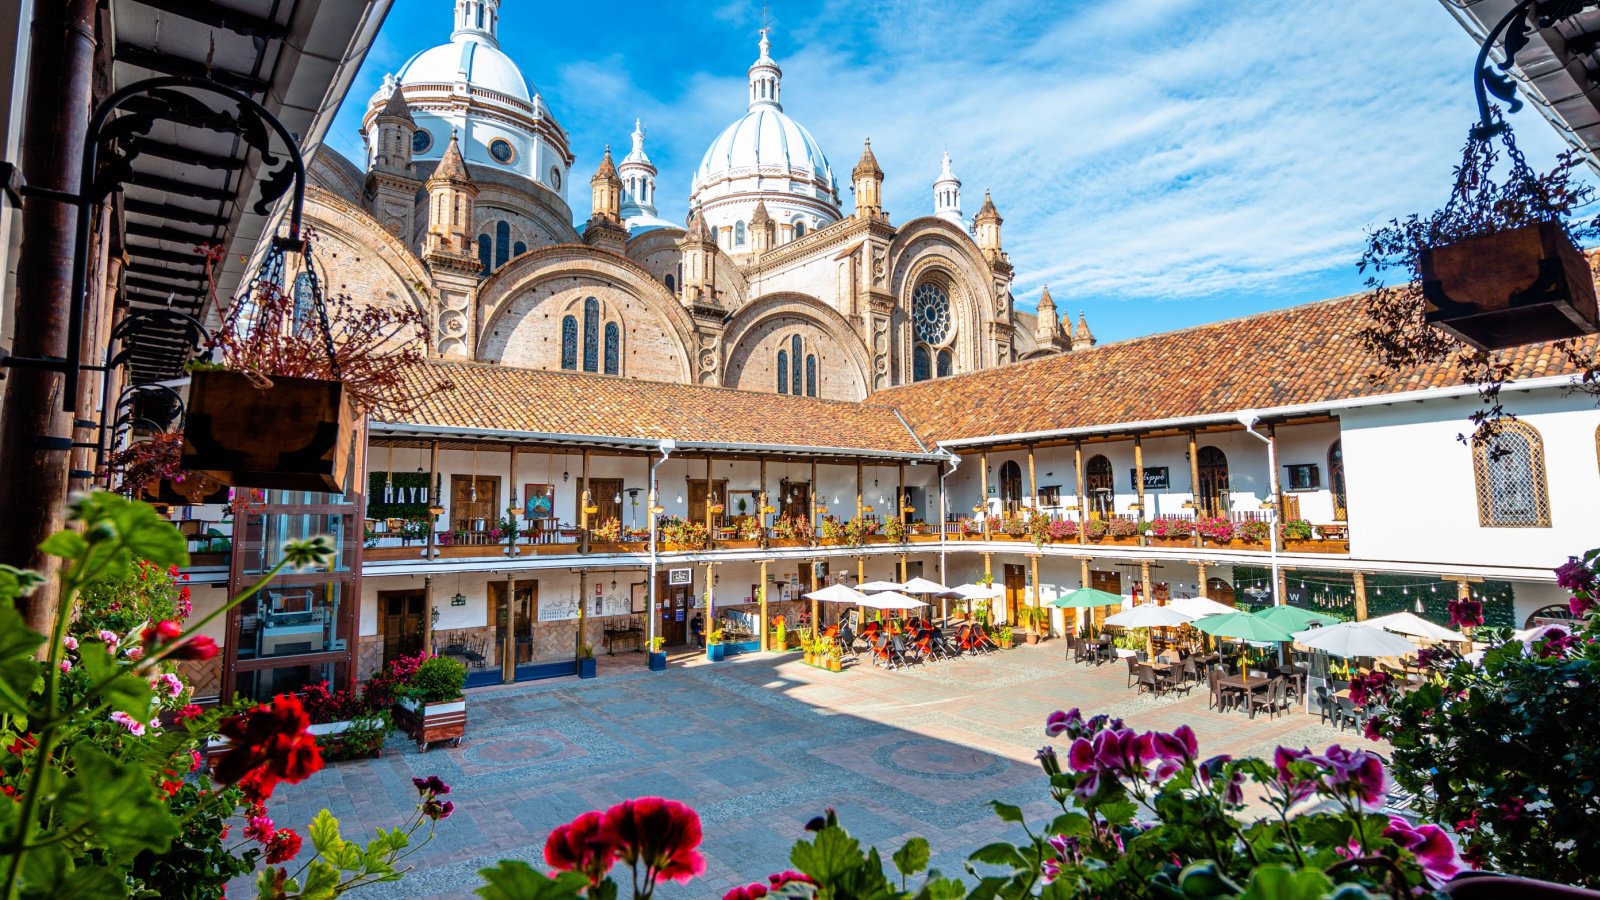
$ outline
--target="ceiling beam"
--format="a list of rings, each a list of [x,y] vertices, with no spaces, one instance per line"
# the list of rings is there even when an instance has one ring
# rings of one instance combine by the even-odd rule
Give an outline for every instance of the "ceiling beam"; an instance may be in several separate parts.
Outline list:
[[[116,61],[170,76],[205,78],[224,86],[248,94],[264,94],[270,85],[264,80],[250,75],[216,67],[209,67],[203,62],[176,56],[136,44],[119,43],[114,54]]]
[[[215,232],[203,233],[183,230],[167,225],[130,221],[124,226],[127,234],[163,240],[188,243],[196,245],[214,243],[220,239]]]
[[[124,250],[134,259],[154,260],[187,265],[204,266],[204,256],[198,253],[167,250],[163,248],[126,244]]]
[[[196,210],[175,205],[142,200],[130,197],[124,197],[124,207],[127,212],[166,219],[175,219],[180,222],[205,225],[226,225],[229,221],[228,217],[215,213]]]
[[[143,5],[179,16],[212,27],[225,29],[245,36],[273,40],[281,40],[287,36],[287,27],[274,21],[245,12],[229,8],[208,0],[135,0]]]
[[[199,199],[214,200],[221,202],[231,202],[236,199],[234,191],[161,176],[154,173],[135,170],[125,179],[126,183]]]

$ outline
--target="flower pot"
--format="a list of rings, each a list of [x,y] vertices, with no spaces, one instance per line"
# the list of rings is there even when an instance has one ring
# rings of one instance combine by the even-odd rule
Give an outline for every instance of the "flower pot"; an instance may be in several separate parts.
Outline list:
[[[842,662],[838,657],[834,656],[827,657],[826,667],[829,671],[838,672],[842,670]]]
[[[1031,631],[1025,632],[1025,642],[1030,645],[1035,645],[1039,643],[1040,637],[1037,633]]]
[[[1593,279],[1583,254],[1575,247],[1565,229],[1555,222],[1542,222],[1423,250],[1419,259],[1426,321],[1478,350],[1495,350],[1595,333],[1600,318]]]
[[[707,658],[713,662],[721,662],[725,657],[725,646],[720,643],[712,643],[707,646]]]
[[[815,665],[815,654],[807,650],[803,655],[803,661],[808,665]]]
[[[397,725],[405,731],[417,742],[419,752],[426,752],[431,744],[439,741],[450,740],[453,746],[459,746],[467,719],[465,697],[448,701],[423,703],[410,698],[399,698],[395,708],[395,720]]]
[[[580,678],[589,679],[596,677],[596,660],[592,657],[582,657],[578,659],[577,671]]]
[[[202,473],[230,486],[335,493],[344,492],[351,461],[354,415],[343,382],[274,376],[271,388],[261,388],[243,374],[225,371],[205,371],[192,374],[184,435],[182,465],[185,470]]]
[[[665,671],[667,667],[667,656],[664,652],[656,651],[649,652],[648,668],[652,671]]]

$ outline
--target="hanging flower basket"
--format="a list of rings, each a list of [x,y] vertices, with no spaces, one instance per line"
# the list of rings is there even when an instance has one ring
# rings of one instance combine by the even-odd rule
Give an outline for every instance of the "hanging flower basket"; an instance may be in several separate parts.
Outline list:
[[[1532,343],[1564,339],[1595,332],[1600,319],[1593,278],[1588,265],[1561,223],[1546,221],[1466,239],[1421,252],[1419,262],[1427,322],[1479,350],[1496,350]]]
[[[182,456],[182,468],[236,487],[343,493],[351,462],[355,415],[341,381],[273,376],[265,388],[259,381],[239,372],[212,370],[192,373]]]

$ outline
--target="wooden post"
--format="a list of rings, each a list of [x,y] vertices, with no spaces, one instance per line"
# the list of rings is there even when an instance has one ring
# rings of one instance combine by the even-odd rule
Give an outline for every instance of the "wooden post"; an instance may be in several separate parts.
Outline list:
[[[861,584],[865,582],[864,561],[864,556],[857,556],[857,588]],[[857,631],[859,631],[864,623],[864,607],[858,606]]]
[[[1352,574],[1354,594],[1356,621],[1364,621],[1369,617],[1366,592],[1365,573],[1357,571]]]
[[[1142,437],[1136,435],[1134,443],[1135,466],[1134,479],[1137,493],[1138,519],[1148,519],[1145,506],[1146,496],[1143,472]]]
[[[1195,562],[1197,573],[1197,585],[1199,596],[1207,596],[1207,564],[1202,561]]]
[[[590,548],[589,517],[588,509],[592,501],[589,485],[590,450],[585,449],[582,454],[580,491],[580,553],[587,554]]]
[[[908,572],[908,555],[902,552],[899,556],[899,570],[900,580],[903,584],[907,580]]]
[[[1032,499],[1032,507],[1036,512],[1039,506],[1038,495],[1038,488],[1036,475],[1034,447],[1030,445],[1027,450],[1027,457],[1029,477],[1030,494]]]
[[[813,536],[813,541],[820,532],[820,521],[823,513],[818,512],[818,507],[822,505],[820,499],[817,462],[814,457],[811,462],[811,471],[810,500],[809,520],[812,526]],[[815,628],[815,616],[813,616],[813,623]]]
[[[985,450],[978,455],[978,474],[983,478],[982,483],[978,487],[978,505],[983,506],[983,540],[989,540],[989,451]],[[983,570],[986,574],[989,570],[988,554],[984,554]]]
[[[1043,608],[1042,599],[1042,590],[1039,573],[1039,554],[1031,556],[1031,565],[1033,585],[1033,606],[1036,610]],[[1048,619],[1043,634],[1049,634]]]
[[[428,492],[431,498],[431,504],[442,505],[442,485],[435,489],[436,484],[440,478],[438,471],[439,441],[435,440],[430,443],[430,466]],[[438,556],[438,552],[436,540],[437,521],[433,519],[430,512],[426,551],[427,557],[430,561]]]
[[[767,474],[767,460],[763,455],[759,462],[759,484],[756,517],[765,538],[768,525],[766,515],[762,510],[768,505]],[[765,589],[765,582],[763,578],[763,592]],[[761,546],[765,546],[764,539]]]
[[[715,497],[712,479],[713,472],[711,455],[707,454],[705,460],[705,505],[703,512],[707,534],[707,541],[706,546],[708,550],[715,546],[715,535],[713,525],[713,516],[710,510],[715,502]]]
[[[1078,543],[1087,544],[1087,533],[1086,529],[1087,517],[1082,442],[1075,442],[1075,466],[1076,486],[1079,526],[1077,535]],[[1085,560],[1085,572],[1087,572],[1087,560]],[[1088,586],[1086,579],[1084,586]]]
[[[1152,583],[1150,571],[1150,563],[1147,559],[1140,562],[1141,586],[1142,599],[1145,604],[1149,604],[1153,602],[1153,598]]]
[[[1201,514],[1201,503],[1198,493],[1198,467],[1196,434],[1192,429],[1188,434],[1188,447],[1191,499],[1191,504],[1197,521]],[[1196,547],[1202,546],[1203,540],[1197,527],[1192,539]]]
[[[715,563],[707,561],[705,577],[705,613],[703,625],[703,632],[708,652],[711,643],[710,636],[713,630],[714,616],[714,588],[715,584],[714,567]]]
[[[582,658],[582,646],[586,643],[585,638],[588,600],[587,591],[587,569],[580,569],[579,612],[575,649],[575,658]],[[508,574],[508,591],[513,587]],[[511,608],[509,602],[515,594],[510,594],[508,598],[508,608]]]
[[[512,576],[508,573],[503,600],[505,613],[505,632],[501,636],[501,663],[503,683],[510,684],[515,682],[516,650],[516,614],[514,602],[514,584]]]
[[[508,496],[517,496],[517,466],[518,448],[517,444],[512,444],[510,450],[510,463],[508,473],[510,481],[508,485]],[[516,529],[508,535],[508,556],[517,556],[520,552],[517,546]],[[506,514],[507,518],[515,524],[517,520],[522,518],[520,514],[514,515],[510,512],[508,507]]]
[[[430,574],[424,576],[424,596],[423,649],[433,656],[434,635],[433,622],[434,601],[434,576]]]
[[[1284,519],[1284,498],[1282,482],[1278,480],[1278,492],[1272,497],[1273,502],[1272,513],[1270,521],[1272,526],[1269,532],[1269,547],[1278,552],[1282,552],[1284,548],[1280,534],[1281,524]],[[1275,424],[1269,422],[1267,429],[1269,452],[1269,460],[1276,460],[1276,447]],[[1269,487],[1276,478],[1276,472],[1269,472]]]
[[[759,604],[759,649],[764,652],[769,650],[768,600],[767,596],[768,588],[768,560],[764,559],[760,562],[759,569],[758,600]],[[765,460],[761,463],[765,468]]]
[[[897,467],[897,487],[896,494],[893,504],[893,515],[904,523],[905,514],[903,510],[905,494],[905,462],[900,462]]]
[[[858,520],[863,516],[863,465],[859,460],[856,465],[856,482],[855,515]]]

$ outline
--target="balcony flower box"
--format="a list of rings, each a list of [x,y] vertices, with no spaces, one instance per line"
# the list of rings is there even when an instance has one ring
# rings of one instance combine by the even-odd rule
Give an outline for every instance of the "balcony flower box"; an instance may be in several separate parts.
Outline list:
[[[721,549],[759,549],[762,543],[758,540],[734,539],[719,540],[716,545]]]
[[[467,721],[465,696],[441,702],[424,702],[408,697],[398,698],[395,709],[396,724],[417,742],[419,752],[426,752],[432,743],[449,740],[452,747],[459,747]]]
[[[798,538],[774,538],[769,543],[769,548],[798,548],[809,547],[811,543],[810,539]]]

